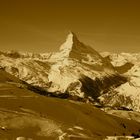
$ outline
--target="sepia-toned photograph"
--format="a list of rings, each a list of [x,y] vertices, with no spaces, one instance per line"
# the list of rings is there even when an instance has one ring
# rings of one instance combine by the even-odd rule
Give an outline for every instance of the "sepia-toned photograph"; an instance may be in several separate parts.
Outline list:
[[[0,140],[140,140],[140,0],[0,0]]]

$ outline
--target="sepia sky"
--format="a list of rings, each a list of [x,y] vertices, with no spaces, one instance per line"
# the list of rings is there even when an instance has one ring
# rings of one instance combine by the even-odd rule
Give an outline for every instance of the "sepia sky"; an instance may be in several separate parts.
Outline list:
[[[86,44],[90,45],[95,49],[99,51],[124,52],[140,52],[140,0],[0,0],[0,50],[14,50],[36,52],[41,52],[58,51],[59,47],[64,41],[67,35],[70,30],[76,33],[79,39]]]

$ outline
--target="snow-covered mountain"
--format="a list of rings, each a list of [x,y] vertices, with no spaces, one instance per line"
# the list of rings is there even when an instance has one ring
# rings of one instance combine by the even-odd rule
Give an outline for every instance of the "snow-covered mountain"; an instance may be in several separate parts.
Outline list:
[[[118,85],[119,82],[104,86],[104,82],[96,91],[94,88],[89,88],[88,85],[89,84],[93,85],[98,80],[101,84],[106,78],[111,79],[115,78],[116,74],[118,78],[118,74],[110,62],[102,57],[99,53],[89,46],[86,45],[79,41],[74,33],[71,32],[68,36],[65,43],[62,44],[59,52],[55,53],[45,54],[39,54],[23,53],[13,52],[1,53],[0,58],[0,63],[3,68],[8,72],[14,75],[30,84],[40,86],[46,88],[50,92],[55,92],[68,93],[75,96],[84,97],[86,92],[91,96],[98,96],[93,94],[99,94],[104,91],[105,88],[109,88],[114,85]],[[90,82],[87,84],[84,82]]]
[[[127,77],[128,77],[128,82],[125,83],[120,86],[114,90],[115,92],[114,96],[112,96],[108,99],[107,103],[112,105],[115,104],[119,104],[126,106],[128,107],[126,108],[130,108],[134,110],[140,111],[140,53],[121,53],[117,54],[113,53],[109,53],[105,52],[107,53],[101,53],[102,56],[108,59],[119,73],[121,73]],[[107,100],[107,97],[106,98]],[[122,103],[123,101],[123,104]]]
[[[52,85],[50,89],[48,90],[54,91],[58,91],[65,92],[68,88],[68,87],[73,85],[73,84],[78,86],[76,91],[80,96],[84,96],[79,94],[82,93],[78,91],[78,88],[81,87],[81,83],[79,79],[83,78],[84,76],[87,77],[92,78],[90,79],[95,80],[95,78],[102,78],[106,76],[110,76],[114,74],[115,74],[114,68],[113,68],[112,64],[107,61],[97,52],[92,48],[91,47],[84,44],[79,41],[74,33],[70,33],[67,38],[65,43],[61,45],[60,50],[59,52],[55,54],[50,57],[50,61],[56,62],[51,66],[50,72],[48,78],[51,83],[52,81]]]
[[[95,101],[105,106],[124,107],[136,110],[140,110],[140,96],[139,94],[140,90],[139,86],[140,80],[140,71],[139,73],[140,65],[140,55],[138,54],[120,53],[122,54],[114,54],[106,52],[100,54],[95,50],[91,47],[79,41],[77,37],[74,33],[70,32],[67,37],[66,41],[62,44],[59,51],[55,53],[46,53],[42,54],[26,53],[10,51],[11,52],[0,52],[0,66],[8,72],[22,80],[23,80],[32,85],[42,87],[47,91],[51,93],[55,93],[57,95],[63,94],[65,97],[78,100],[91,101]]]
[[[7,55],[7,53],[1,54],[0,57],[0,66],[5,69],[5,70],[13,75],[14,75],[22,80],[23,80],[30,84],[39,86],[44,87],[48,86],[47,85],[48,79],[48,72],[50,68],[50,63],[41,59],[41,62],[39,57],[32,57],[33,55],[27,57],[23,57],[23,55],[17,54],[20,56],[16,57],[15,56],[15,51],[13,55],[13,53]],[[25,54],[24,56],[26,56]]]

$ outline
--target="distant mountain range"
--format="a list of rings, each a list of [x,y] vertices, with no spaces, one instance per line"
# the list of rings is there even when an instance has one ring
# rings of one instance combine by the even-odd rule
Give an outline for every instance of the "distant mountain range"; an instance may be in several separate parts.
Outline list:
[[[108,52],[99,53],[91,47],[79,41],[74,32],[70,32],[67,37],[66,41],[60,46],[60,51],[55,53],[45,53],[39,54],[18,52],[14,51],[4,52],[0,52],[0,67],[7,72],[11,74],[33,86],[39,87],[45,91],[44,93],[50,96],[52,96],[71,99],[85,102],[89,102],[105,108],[106,107],[110,107],[116,109],[122,109],[140,111],[140,53],[121,53],[117,54]]]

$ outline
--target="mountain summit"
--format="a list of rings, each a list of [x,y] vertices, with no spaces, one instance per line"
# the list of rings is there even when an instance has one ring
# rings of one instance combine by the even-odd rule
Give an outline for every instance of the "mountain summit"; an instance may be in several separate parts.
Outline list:
[[[75,43],[80,41],[78,39],[76,35],[76,34],[70,31],[71,32],[67,35],[66,42],[63,43],[60,48],[60,51],[65,50],[63,49],[71,50]]]
[[[62,57],[73,58],[80,60],[89,61],[89,60],[92,61],[93,59],[97,61],[97,59],[101,59],[102,58],[98,52],[96,51],[91,47],[79,41],[75,33],[71,32],[70,32],[67,37],[66,41],[62,44],[60,48],[60,52]]]

